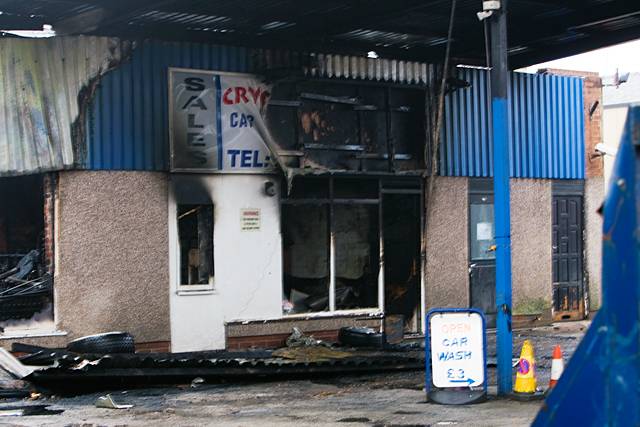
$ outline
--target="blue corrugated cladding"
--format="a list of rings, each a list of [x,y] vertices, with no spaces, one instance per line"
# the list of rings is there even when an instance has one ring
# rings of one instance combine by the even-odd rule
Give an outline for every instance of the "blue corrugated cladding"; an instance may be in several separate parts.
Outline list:
[[[143,43],[134,50],[131,59],[103,77],[87,118],[87,149],[86,168],[96,170],[168,170],[169,164],[168,122],[168,67],[177,67],[239,72],[249,72],[249,51],[245,48],[178,42],[153,42]]]
[[[512,73],[510,81],[509,114],[511,138],[510,155],[510,173],[512,177],[527,178],[584,179],[585,167],[584,114],[582,78],[519,73]],[[488,71],[473,69],[460,69],[459,78],[471,83],[470,87],[456,91],[446,97],[442,138],[440,150],[440,174],[446,176],[489,177],[493,174],[490,101],[488,88],[489,76]]]

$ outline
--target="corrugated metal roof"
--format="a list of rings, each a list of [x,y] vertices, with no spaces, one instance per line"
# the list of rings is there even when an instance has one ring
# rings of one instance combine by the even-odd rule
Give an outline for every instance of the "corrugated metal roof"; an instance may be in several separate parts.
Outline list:
[[[151,38],[156,39],[226,44],[230,43],[256,47],[275,47],[361,55],[373,49],[385,57],[435,62],[441,61],[444,55],[443,42],[447,37],[451,0],[362,1],[326,0],[322,1],[302,0],[222,0],[196,1],[174,0],[125,2],[109,0],[2,0],[1,28],[41,29],[43,24],[52,24],[59,34],[85,34],[121,37],[127,35],[135,39]],[[551,1],[547,0],[510,0],[508,6],[510,35],[509,64],[515,68],[540,63],[640,37],[640,6],[638,1],[614,0]],[[464,58],[467,63],[483,64],[485,60],[483,23],[476,19],[481,0],[457,0],[451,57]]]
[[[87,151],[86,168],[98,170],[168,170],[169,165],[167,71],[168,67],[176,67],[235,72],[265,73],[282,71],[320,78],[346,78],[423,85],[433,76],[433,65],[415,62],[279,50],[245,48],[195,43],[148,41],[137,46],[131,55],[131,59],[103,77],[87,119]]]
[[[319,78],[341,78],[423,85],[428,84],[434,73],[434,65],[420,62],[382,58],[370,58],[362,56],[356,56],[271,49],[251,49],[251,72],[263,73],[272,70],[286,70],[290,72],[301,71],[305,76]]]
[[[114,39],[91,37],[74,37],[43,40],[32,40],[5,38],[0,40],[0,175],[15,175],[68,168],[74,165],[74,134],[73,125],[79,114],[79,93],[90,81],[119,61],[122,53],[121,44]]]
[[[390,82],[406,84],[429,84],[433,71],[433,65],[420,62],[351,56],[316,54],[310,54],[316,59],[316,68],[306,69],[306,74],[315,77],[360,79],[365,80]]]
[[[510,159],[510,172],[512,177],[528,178],[584,179],[585,159],[583,84],[582,79],[573,77],[512,73],[510,81],[509,115],[511,136]],[[471,87],[458,90],[446,97],[444,122],[440,155],[440,174],[447,176],[489,177],[493,174],[492,156],[490,99],[488,95],[489,74],[486,70],[460,69],[458,77],[470,83]]]

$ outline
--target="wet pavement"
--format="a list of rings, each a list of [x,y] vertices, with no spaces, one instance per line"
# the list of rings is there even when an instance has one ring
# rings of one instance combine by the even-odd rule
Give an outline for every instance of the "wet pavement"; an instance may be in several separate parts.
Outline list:
[[[425,372],[419,371],[317,378],[308,380],[266,382],[250,384],[202,384],[193,389],[190,385],[111,392],[116,403],[135,405],[130,409],[107,409],[94,407],[95,400],[105,393],[97,393],[75,397],[49,397],[32,400],[0,399],[0,425],[33,426],[140,426],[144,425],[165,426],[198,426],[202,425],[259,426],[281,425],[310,426],[420,426],[431,425],[506,426],[530,425],[542,402],[521,402],[495,397],[495,366],[489,365],[489,398],[487,402],[465,406],[445,406],[425,402],[423,378]],[[530,339],[534,345],[538,366],[538,384],[545,388],[550,375],[551,352],[556,344],[561,344],[566,359],[574,350],[587,327],[588,322],[573,322],[547,327],[514,332],[514,357],[518,357],[523,340]],[[3,407],[22,405],[44,405],[52,409],[64,409],[63,413],[57,415],[3,416]],[[495,359],[495,334],[490,331],[487,336],[489,362]]]

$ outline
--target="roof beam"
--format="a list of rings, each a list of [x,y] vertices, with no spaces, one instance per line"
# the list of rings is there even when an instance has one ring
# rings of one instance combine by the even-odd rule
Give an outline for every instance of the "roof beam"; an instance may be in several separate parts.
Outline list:
[[[341,13],[340,16],[329,19],[325,17],[309,16],[296,24],[303,29],[307,39],[315,36],[326,38],[360,28],[369,29],[375,29],[376,24],[382,19],[387,20],[399,17],[405,14],[420,9],[427,8],[435,1],[415,0],[402,0],[390,1],[377,0],[368,2],[350,2],[351,10],[347,13]],[[285,32],[293,32],[293,28],[282,31]]]
[[[286,49],[310,52],[329,53],[352,55],[365,55],[369,50],[374,50],[382,57],[427,62],[440,61],[444,49],[441,45],[430,47],[415,47],[408,49],[403,49],[391,47],[379,47],[372,44],[360,42],[353,42],[345,43],[341,40],[336,41],[328,40],[312,40],[266,37],[257,37],[253,34],[236,32],[223,33],[207,31],[196,31],[186,30],[179,25],[164,24],[155,26],[136,26],[130,25],[118,28],[117,33],[119,37],[131,39],[147,38],[170,41],[183,41],[207,43],[213,43],[269,49]],[[100,35],[114,35],[105,33],[103,29],[99,29],[91,34]],[[140,36],[141,32],[144,36]]]

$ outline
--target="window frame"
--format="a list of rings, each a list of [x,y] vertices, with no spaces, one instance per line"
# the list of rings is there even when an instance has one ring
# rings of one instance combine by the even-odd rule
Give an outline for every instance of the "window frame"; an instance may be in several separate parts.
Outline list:
[[[329,264],[329,305],[328,310],[312,312],[296,313],[289,314],[282,312],[282,317],[289,318],[320,317],[347,314],[366,314],[375,315],[384,313],[385,301],[385,263],[384,259],[383,210],[382,198],[385,193],[409,193],[422,195],[422,186],[413,189],[403,185],[403,189],[385,188],[384,181],[381,177],[340,175],[336,176],[309,178],[310,179],[328,180],[328,197],[316,198],[281,198],[281,205],[311,205],[328,206],[329,214],[328,224]],[[336,205],[376,205],[378,209],[378,257],[379,265],[378,269],[377,286],[378,295],[376,307],[348,309],[338,309],[336,302],[336,258],[334,210]],[[335,198],[334,179],[369,179],[377,182],[377,198]],[[421,299],[423,294],[423,269],[421,264]],[[421,212],[421,231],[423,222],[423,212]],[[421,313],[424,309],[424,304],[421,302]]]
[[[493,214],[491,217],[491,223],[493,235],[492,239],[483,239],[489,242],[490,247],[495,245],[495,221],[494,219],[495,207],[493,194],[489,193],[474,193],[469,195],[468,211],[469,221],[469,259],[470,263],[477,262],[495,262],[496,256],[495,251],[486,252],[484,256],[480,257],[474,254],[474,249],[477,244],[472,237],[478,233],[473,231],[473,226],[478,224],[478,222],[474,222],[473,211],[474,206],[490,206]]]
[[[213,203],[187,203],[174,200],[173,215],[175,242],[176,252],[175,256],[176,286],[178,294],[207,293],[212,293],[215,289],[215,207]],[[183,205],[197,205],[199,206],[208,205],[212,207],[211,245],[212,257],[212,265],[213,275],[210,275],[208,283],[204,284],[182,284],[182,255],[179,224],[178,225],[179,217],[179,207]]]

